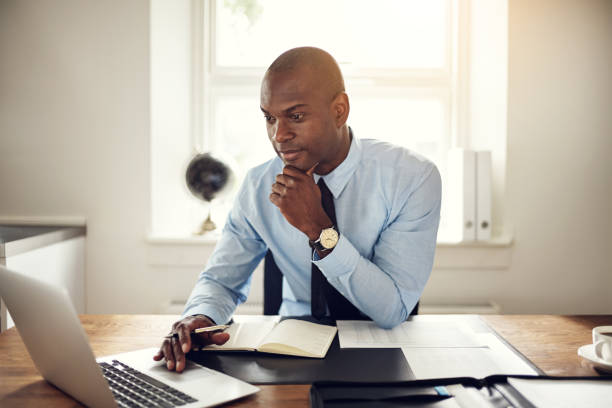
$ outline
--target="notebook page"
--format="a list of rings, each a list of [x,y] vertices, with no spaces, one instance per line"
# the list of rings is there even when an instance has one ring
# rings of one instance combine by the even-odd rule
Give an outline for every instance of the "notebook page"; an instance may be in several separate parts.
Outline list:
[[[262,345],[274,343],[285,344],[304,351],[308,354],[320,357],[324,357],[337,331],[336,327],[317,324],[299,320],[288,319],[280,322],[264,340]]]
[[[276,324],[276,321],[262,321],[260,322],[253,322],[233,323],[225,332],[230,334],[230,339],[224,344],[220,346],[212,345],[205,347],[209,349],[230,350],[255,350],[257,346],[261,343],[268,333],[273,329]]]

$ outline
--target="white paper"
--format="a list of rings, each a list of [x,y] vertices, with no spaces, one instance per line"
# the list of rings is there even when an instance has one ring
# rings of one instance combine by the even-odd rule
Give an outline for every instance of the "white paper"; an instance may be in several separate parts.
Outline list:
[[[612,381],[596,381],[574,380],[557,381],[553,380],[538,380],[508,379],[508,382],[533,404],[540,408],[609,408],[612,404]]]
[[[536,375],[537,373],[531,366],[524,361],[502,342],[492,333],[474,334],[479,340],[488,346],[483,348],[402,348],[405,357],[417,379],[453,377],[460,377],[464,376],[480,378],[495,374]]]
[[[392,329],[381,329],[371,321],[362,321],[340,320],[337,324],[341,348],[384,348],[417,347],[483,347],[487,345],[479,341],[468,326],[459,322],[419,321],[407,321]]]

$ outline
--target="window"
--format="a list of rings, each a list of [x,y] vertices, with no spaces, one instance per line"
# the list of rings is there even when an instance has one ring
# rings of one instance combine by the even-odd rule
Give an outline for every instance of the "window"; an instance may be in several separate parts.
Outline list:
[[[437,163],[444,181],[447,149],[455,146],[488,149],[503,146],[503,161],[494,159],[494,166],[505,166],[505,129],[495,128],[498,117],[487,112],[488,123],[474,128],[488,141],[478,146],[471,145],[469,122],[480,114],[469,106],[475,94],[482,110],[493,108],[481,101],[491,100],[485,92],[474,92],[469,81],[472,59],[478,56],[479,48],[505,50],[508,42],[501,44],[491,36],[481,36],[479,41],[471,40],[469,23],[480,22],[481,34],[489,32],[507,17],[506,0],[333,0],[311,0],[307,2],[291,0],[184,0],[177,2],[152,0],[152,110],[153,234],[174,235],[196,230],[198,220],[206,216],[201,204],[190,198],[183,188],[172,185],[184,172],[185,164],[196,151],[219,152],[234,162],[239,186],[247,170],[273,157],[274,153],[267,138],[265,123],[259,107],[260,82],[267,67],[281,53],[293,47],[308,45],[320,47],[330,52],[341,65],[351,106],[348,122],[358,137],[382,139],[420,153]],[[221,224],[232,202],[227,201],[212,214]],[[177,147],[177,135],[171,140],[162,133],[177,133],[188,146]],[[480,58],[480,72],[490,72],[488,58]],[[497,104],[494,108],[505,118],[505,105]],[[491,146],[487,137],[495,132],[497,141]],[[191,106],[190,114],[185,125],[185,105]],[[491,90],[490,83],[480,82],[484,91]],[[501,92],[496,100],[504,103],[505,93]],[[186,73],[191,79],[187,81],[181,76]],[[499,77],[490,74],[490,82]],[[174,127],[168,120],[174,116]],[[496,64],[504,66],[501,58]]]
[[[410,148],[434,160],[443,171],[445,153],[451,143],[451,129],[453,85],[452,6],[450,0],[412,1],[399,0],[363,1],[348,0],[338,1],[315,0],[307,2],[295,0],[217,0],[209,2],[206,17],[209,29],[205,47],[209,53],[205,70],[204,95],[205,117],[201,145],[208,149],[225,152],[235,159],[242,171],[273,157],[273,151],[267,140],[265,125],[259,109],[259,85],[266,68],[282,52],[297,46],[312,45],[328,50],[338,61],[344,74],[351,105],[349,124],[358,136],[381,139]]]

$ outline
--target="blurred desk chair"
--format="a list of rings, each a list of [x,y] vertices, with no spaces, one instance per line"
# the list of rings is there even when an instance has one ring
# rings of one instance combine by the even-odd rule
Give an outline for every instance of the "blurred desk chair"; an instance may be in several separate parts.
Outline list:
[[[282,273],[277,266],[274,260],[272,253],[268,250],[265,257],[264,264],[264,315],[277,315],[282,301]],[[419,302],[417,302],[410,315],[418,315]]]

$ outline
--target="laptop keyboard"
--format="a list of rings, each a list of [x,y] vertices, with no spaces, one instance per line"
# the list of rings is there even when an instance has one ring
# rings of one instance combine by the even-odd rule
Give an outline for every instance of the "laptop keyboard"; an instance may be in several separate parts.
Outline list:
[[[158,407],[167,408],[184,405],[197,401],[196,399],[149,376],[117,360],[113,360],[111,364],[104,362],[99,363],[105,377],[109,384],[110,388],[119,407]]]

